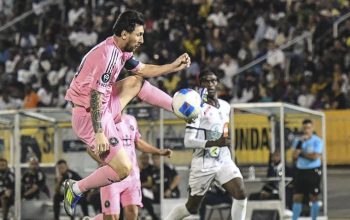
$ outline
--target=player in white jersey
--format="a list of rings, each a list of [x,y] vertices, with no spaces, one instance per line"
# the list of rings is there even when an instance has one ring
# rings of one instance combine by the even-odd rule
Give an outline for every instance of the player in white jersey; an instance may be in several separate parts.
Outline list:
[[[232,160],[230,149],[230,142],[228,139],[228,126],[230,114],[230,105],[225,101],[217,98],[217,93],[216,89],[218,82],[216,74],[211,69],[206,69],[200,73],[200,87],[207,90],[207,98],[203,100],[201,115],[196,119],[194,123],[187,124],[184,143],[186,148],[194,148],[193,158],[191,164],[189,183],[190,194],[187,203],[174,208],[166,218],[166,220],[175,220],[182,219],[192,214],[197,214],[201,202],[209,188],[214,181],[218,182],[233,198],[233,203],[231,211],[232,220],[245,220],[246,204],[247,202],[245,188],[241,172]]]

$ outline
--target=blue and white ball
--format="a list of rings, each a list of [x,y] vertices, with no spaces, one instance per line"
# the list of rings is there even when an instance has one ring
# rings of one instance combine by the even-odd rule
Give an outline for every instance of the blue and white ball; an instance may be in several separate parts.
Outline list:
[[[189,120],[195,118],[197,118],[201,110],[201,98],[200,96],[195,90],[191,89],[182,89],[180,90],[174,94],[172,104],[175,115],[176,115],[180,118],[185,120]]]

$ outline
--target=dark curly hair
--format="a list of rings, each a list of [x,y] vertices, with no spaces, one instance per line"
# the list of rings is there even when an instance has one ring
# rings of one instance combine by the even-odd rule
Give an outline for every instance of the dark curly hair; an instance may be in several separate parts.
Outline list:
[[[113,27],[113,31],[114,35],[119,36],[121,36],[122,31],[126,31],[129,33],[133,32],[135,29],[136,25],[144,25],[144,18],[142,14],[141,13],[134,10],[128,10],[126,11],[125,11],[119,15]]]

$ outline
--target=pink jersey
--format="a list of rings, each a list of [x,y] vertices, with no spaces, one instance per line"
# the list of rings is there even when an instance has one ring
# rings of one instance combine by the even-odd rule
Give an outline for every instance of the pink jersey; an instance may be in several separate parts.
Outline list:
[[[75,76],[70,85],[70,87],[67,91],[65,99],[74,103],[74,104],[82,106],[86,108],[90,108],[90,96],[91,90],[96,90],[103,94],[102,98],[102,102],[104,106],[109,102],[112,89],[112,85],[117,79],[121,70],[125,67],[128,71],[135,71],[139,69],[141,65],[141,63],[133,58],[133,53],[127,52],[122,52],[117,46],[114,38],[109,36],[106,40],[97,45],[88,52],[84,57]]]
[[[136,154],[135,149],[135,142],[137,142],[141,136],[139,132],[137,123],[136,118],[130,115],[124,114],[121,117],[121,122],[120,122],[116,124],[116,128],[118,133],[118,136],[121,141],[125,151],[129,157],[130,161],[132,164],[132,170],[128,177],[122,182],[130,180],[135,181],[140,181],[140,172],[139,168]]]

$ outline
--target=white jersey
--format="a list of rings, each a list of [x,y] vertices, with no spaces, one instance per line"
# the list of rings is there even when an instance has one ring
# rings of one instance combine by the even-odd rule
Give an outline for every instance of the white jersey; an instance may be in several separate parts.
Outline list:
[[[186,128],[185,139],[185,148],[194,148],[193,158],[200,157],[207,157],[211,155],[205,155],[210,152],[210,148],[205,149],[205,145],[208,140],[217,140],[222,136],[225,129],[227,130],[228,125],[230,116],[230,106],[225,100],[218,99],[219,103],[219,107],[212,106],[206,103],[203,104],[201,113],[197,119],[192,124],[187,124]],[[231,161],[231,156],[229,146],[225,147],[214,148],[216,152],[211,152],[213,154],[210,156],[219,157],[215,160],[230,159]]]
[[[211,105],[203,104],[201,113],[194,123],[187,124],[185,136],[185,147],[190,148],[194,148],[193,158],[191,164],[189,183],[190,193],[192,196],[197,195],[202,196],[208,191],[213,181],[217,181],[221,185],[222,185],[235,178],[243,178],[239,169],[232,160],[229,146],[218,147],[214,146],[209,148],[205,148],[206,142],[209,140],[217,140],[222,136],[224,132],[228,132],[228,125],[230,117],[230,105],[226,102],[219,99],[219,107],[217,108]]]

